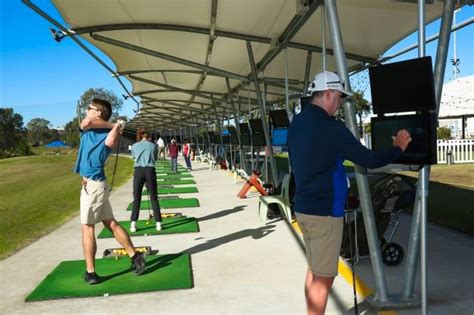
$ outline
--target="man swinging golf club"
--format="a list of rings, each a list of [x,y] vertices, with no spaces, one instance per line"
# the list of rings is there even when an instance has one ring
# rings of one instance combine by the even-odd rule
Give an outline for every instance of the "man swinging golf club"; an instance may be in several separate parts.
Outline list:
[[[140,275],[146,270],[144,254],[136,252],[128,234],[115,220],[109,200],[108,201],[110,189],[106,182],[104,166],[111,149],[117,146],[125,124],[121,119],[115,123],[109,122],[112,112],[111,104],[107,101],[95,98],[88,107],[86,117],[80,124],[81,137],[79,150],[75,168],[75,172],[82,176],[82,187],[80,201],[80,216],[82,227],[82,243],[86,264],[85,281],[90,284],[96,284],[102,281],[95,271],[95,256],[97,248],[95,237],[95,224],[102,221],[105,227],[111,231],[116,239],[124,248],[131,259],[135,274]]]

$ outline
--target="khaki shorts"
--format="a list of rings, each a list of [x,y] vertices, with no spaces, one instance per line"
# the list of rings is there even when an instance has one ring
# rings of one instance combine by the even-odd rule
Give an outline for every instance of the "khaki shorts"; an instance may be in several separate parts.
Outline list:
[[[110,203],[108,199],[110,189],[105,181],[95,181],[88,179],[87,184],[82,186],[80,201],[80,216],[82,224],[95,224],[106,219],[110,219],[114,217]]]
[[[300,213],[295,213],[299,225],[303,234],[306,250],[306,255],[309,267],[315,275],[326,277],[335,277],[338,273],[338,262],[342,240],[343,228],[343,218],[338,218],[327,216],[308,215]]]

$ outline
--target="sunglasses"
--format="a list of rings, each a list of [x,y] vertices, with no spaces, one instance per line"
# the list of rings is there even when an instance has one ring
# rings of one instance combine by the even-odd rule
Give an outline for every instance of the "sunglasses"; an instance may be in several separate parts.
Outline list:
[[[93,110],[98,111],[98,109],[90,105],[88,105],[87,110]]]

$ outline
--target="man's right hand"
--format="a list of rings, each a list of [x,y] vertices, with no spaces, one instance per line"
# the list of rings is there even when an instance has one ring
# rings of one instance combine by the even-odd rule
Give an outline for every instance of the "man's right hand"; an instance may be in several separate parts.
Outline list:
[[[393,146],[397,146],[401,148],[403,152],[404,151],[405,151],[408,145],[412,140],[410,133],[407,130],[403,129],[398,131],[396,136],[394,138],[392,135],[393,142]]]
[[[124,120],[119,119],[116,123],[119,124],[121,132],[122,131],[123,131],[125,127],[126,124]]]

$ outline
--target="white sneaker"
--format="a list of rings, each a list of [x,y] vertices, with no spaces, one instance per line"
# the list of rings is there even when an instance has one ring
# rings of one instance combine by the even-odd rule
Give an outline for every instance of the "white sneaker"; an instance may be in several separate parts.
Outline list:
[[[157,231],[161,231],[162,229],[161,222],[156,222],[156,229]]]
[[[136,221],[132,221],[131,223],[130,232],[135,233],[136,231]]]

